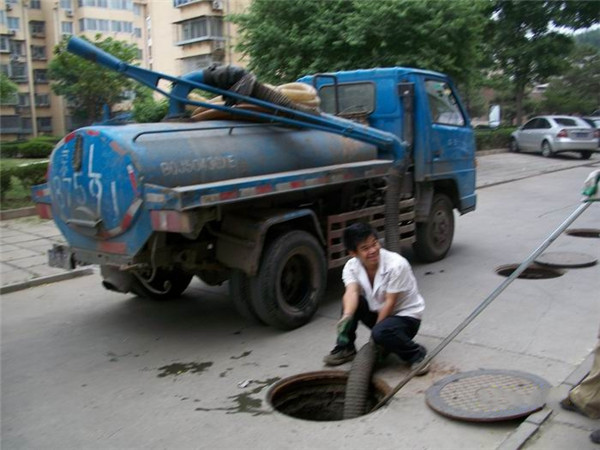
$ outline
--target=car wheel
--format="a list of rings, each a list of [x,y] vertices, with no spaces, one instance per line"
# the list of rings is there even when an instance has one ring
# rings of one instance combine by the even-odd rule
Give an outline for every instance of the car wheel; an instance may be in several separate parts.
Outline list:
[[[542,144],[541,150],[542,152],[542,156],[548,158],[553,156],[553,152],[551,147],[548,141],[544,141]]]
[[[516,153],[520,151],[520,149],[517,140],[514,138],[513,137],[510,141],[509,146],[509,150],[510,152],[514,152]]]
[[[581,151],[580,154],[582,159],[585,160],[590,159],[592,155],[592,151]]]
[[[415,254],[421,261],[428,262],[432,262],[440,260],[444,258],[448,252],[452,243],[454,231],[454,226],[453,205],[449,197],[444,194],[436,194],[433,199],[430,213],[426,223],[417,223],[417,231],[416,235],[417,239],[413,247]]]
[[[325,291],[327,271],[325,256],[320,244],[311,234],[303,231],[291,231],[275,238],[268,246],[265,252],[257,276],[250,278],[250,283],[252,304],[259,318],[264,322],[272,326],[286,330],[297,328],[309,322],[316,311]]]

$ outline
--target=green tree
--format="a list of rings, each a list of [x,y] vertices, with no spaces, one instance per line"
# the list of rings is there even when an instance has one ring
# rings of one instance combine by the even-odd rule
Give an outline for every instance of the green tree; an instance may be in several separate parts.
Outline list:
[[[125,99],[124,93],[134,88],[134,82],[115,72],[66,51],[67,38],[54,48],[54,56],[48,67],[48,74],[51,81],[51,88],[55,94],[65,96],[74,115],[88,122],[92,122],[101,118],[103,106],[108,104],[109,108]],[[103,38],[99,33],[95,38],[94,45],[124,61],[130,63],[136,58],[137,49],[135,45],[116,40],[110,37]]]
[[[9,78],[4,72],[0,72],[0,103],[4,104],[8,103],[13,100],[15,95],[18,91],[18,86],[13,82]]]
[[[153,97],[151,89],[143,86],[136,90],[136,97],[133,102],[133,117],[136,122],[144,123],[151,122],[159,122],[164,118],[168,111],[168,101],[164,99],[157,101]]]
[[[573,55],[568,69],[563,76],[552,79],[545,93],[543,105],[544,110],[549,113],[568,114],[588,114],[600,105],[600,50],[589,46],[581,46]]]
[[[262,80],[274,83],[287,82],[307,73],[389,66],[410,66],[444,72],[466,86],[478,71],[482,59],[483,31],[489,16],[489,3],[471,0],[457,0],[450,2],[431,0],[292,0],[254,0],[246,14],[230,17],[240,28],[242,39],[238,48],[250,57],[249,68]]]
[[[494,59],[501,71],[510,78],[514,94],[516,122],[520,126],[523,116],[525,95],[528,84],[545,81],[550,76],[559,74],[566,69],[568,56],[574,46],[573,37],[558,32],[556,27],[568,27],[572,29],[584,28],[600,22],[600,2],[556,0],[552,1],[495,0],[494,5],[491,39]]]

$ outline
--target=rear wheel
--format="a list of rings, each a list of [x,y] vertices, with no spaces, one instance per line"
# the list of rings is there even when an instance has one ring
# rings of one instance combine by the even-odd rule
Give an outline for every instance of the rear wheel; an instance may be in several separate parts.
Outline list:
[[[245,319],[250,321],[263,323],[257,314],[252,304],[251,296],[250,281],[249,277],[242,271],[235,268],[232,272],[229,283],[230,295],[232,299],[234,306],[239,314]]]
[[[185,272],[179,269],[166,269],[158,268],[154,271],[150,270],[146,271],[132,271],[133,277],[131,287],[131,292],[141,297],[151,298],[157,300],[165,300],[179,297],[189,285],[194,275]]]
[[[591,158],[592,154],[592,151],[581,151],[580,154],[582,159],[586,160]]]
[[[309,233],[302,231],[291,231],[276,237],[267,247],[257,276],[250,279],[252,305],[258,316],[262,321],[275,327],[288,330],[300,327],[310,321],[317,309],[325,290],[327,269],[324,253],[318,241]]]
[[[438,193],[434,195],[430,211],[427,222],[417,224],[417,239],[413,247],[416,256],[421,260],[425,262],[432,262],[440,260],[444,258],[448,252],[452,243],[454,231],[454,226],[453,205],[450,199],[447,195]]]
[[[551,147],[548,141],[543,141],[541,149],[542,155],[543,156],[547,158],[551,157],[553,156],[553,152]]]

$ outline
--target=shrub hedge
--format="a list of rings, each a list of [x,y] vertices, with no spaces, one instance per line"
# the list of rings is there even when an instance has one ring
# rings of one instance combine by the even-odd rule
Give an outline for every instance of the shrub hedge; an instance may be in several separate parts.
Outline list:
[[[45,178],[48,167],[48,161],[41,161],[43,162],[32,163],[27,165],[14,167],[11,170],[11,175],[19,179],[24,189],[29,191],[32,186],[36,184],[40,184],[46,182]]]
[[[475,129],[476,148],[477,150],[502,149],[508,148],[511,134],[516,129],[513,127],[506,127],[508,128],[486,129]]]
[[[3,168],[0,171],[0,199],[4,199],[5,195],[10,189],[12,185],[12,173],[11,169]]]
[[[60,138],[53,136],[40,136],[26,141],[19,141],[4,143],[1,144],[1,156],[7,158],[47,158]]]

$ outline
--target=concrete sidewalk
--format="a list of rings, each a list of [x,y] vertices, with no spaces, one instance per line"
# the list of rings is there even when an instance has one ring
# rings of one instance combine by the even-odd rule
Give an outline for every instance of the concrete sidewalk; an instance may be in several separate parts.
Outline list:
[[[93,273],[94,269],[85,268],[69,271],[49,267],[47,263],[47,252],[53,244],[64,243],[63,238],[53,222],[40,219],[36,216],[0,221],[0,293],[4,294],[33,286]],[[589,441],[589,434],[596,428],[600,428],[600,423],[588,419],[578,414],[561,410],[558,404],[572,386],[576,384],[585,376],[591,365],[591,358],[587,358],[566,380],[552,389],[545,408],[541,411],[532,415],[519,426],[504,442],[499,448],[505,449],[528,448],[542,449],[555,448],[600,449]],[[480,189],[516,180],[581,166],[589,166],[591,170],[600,167],[600,155],[596,154],[588,161],[565,157],[548,160],[535,155],[493,153],[478,157],[478,170],[477,187]],[[596,343],[590,341],[590,348]],[[591,245],[598,245],[595,240]]]

